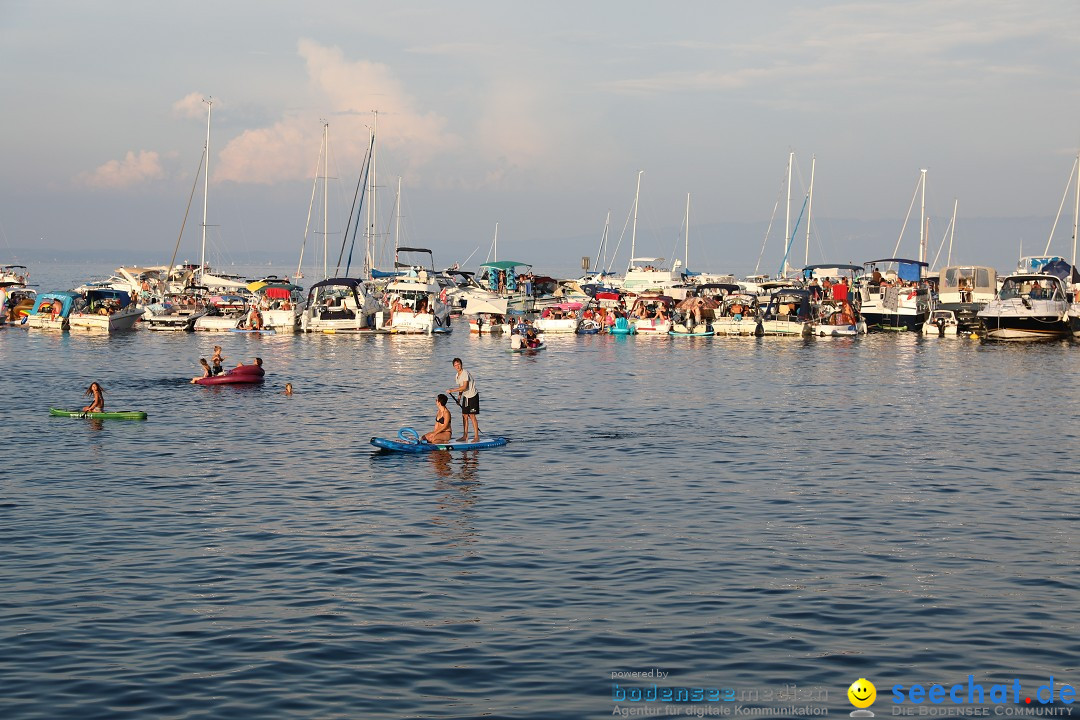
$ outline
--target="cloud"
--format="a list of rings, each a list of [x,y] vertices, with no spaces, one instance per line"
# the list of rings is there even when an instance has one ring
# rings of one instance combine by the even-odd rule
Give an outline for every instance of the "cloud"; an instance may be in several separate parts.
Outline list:
[[[1049,43],[1067,49],[1069,39],[1058,9],[1022,3],[997,3],[989,14],[982,3],[965,0],[934,0],[891,4],[860,2],[802,7],[787,13],[776,27],[750,42],[704,43],[681,39],[663,44],[686,51],[676,63],[687,67],[613,81],[606,88],[617,94],[656,95],[681,92],[754,90],[802,93],[810,79],[816,92],[823,84],[876,88],[888,83],[959,88],[997,76],[1002,79],[1032,75],[1041,64],[1036,57]]]
[[[328,119],[332,153],[331,172],[335,158],[340,165],[358,170],[369,143],[369,129],[375,122],[372,111],[378,110],[378,146],[380,150],[392,150],[406,168],[419,166],[460,145],[460,140],[446,131],[446,119],[435,113],[418,109],[417,102],[404,88],[389,67],[380,63],[347,60],[339,48],[322,46],[309,40],[300,40],[298,53],[305,61],[311,88],[324,101],[326,109],[322,115],[306,112],[288,114],[268,127],[247,130],[226,144],[212,173],[216,180],[265,184],[310,178],[315,166],[320,116]]]
[[[195,92],[188,95],[174,103],[173,108],[174,112],[181,117],[194,118],[201,118],[206,117],[207,109],[204,100],[208,98],[200,93]],[[215,105],[220,104],[215,100]]]
[[[157,152],[149,151],[141,151],[137,154],[129,150],[123,160],[112,160],[100,166],[91,172],[81,174],[77,180],[82,184],[89,187],[107,189],[125,188],[164,177],[164,172]]]

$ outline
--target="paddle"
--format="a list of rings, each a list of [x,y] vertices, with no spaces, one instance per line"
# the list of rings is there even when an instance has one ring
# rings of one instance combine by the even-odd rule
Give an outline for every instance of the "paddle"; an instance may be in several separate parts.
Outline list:
[[[450,396],[455,402],[462,411],[464,410],[463,406],[459,398],[451,391],[449,391]],[[462,417],[463,427],[463,436],[467,436],[468,432],[468,423],[463,413]]]

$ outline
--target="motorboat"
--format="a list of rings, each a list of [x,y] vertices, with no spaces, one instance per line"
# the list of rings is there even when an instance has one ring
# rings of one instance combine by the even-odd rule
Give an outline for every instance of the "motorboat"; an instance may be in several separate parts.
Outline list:
[[[392,280],[386,287],[388,308],[385,312],[386,318],[383,329],[389,332],[402,334],[422,334],[449,333],[452,329],[450,325],[450,305],[444,302],[443,288],[439,283],[433,265],[431,250],[420,248],[398,248],[398,253],[428,254],[429,258],[428,267],[395,262],[395,267],[407,269],[406,273]]]
[[[376,323],[382,320],[379,304],[368,291],[361,278],[336,277],[314,283],[309,290],[307,303],[300,319],[300,327],[305,332],[341,333],[356,332],[369,332],[376,329]]]
[[[197,332],[229,332],[242,326],[248,320],[249,298],[238,294],[221,294],[210,296],[207,300],[208,309],[206,314],[196,320],[192,329]]]
[[[37,294],[36,290],[29,288],[24,283],[13,281],[0,281],[0,325],[6,324],[15,324],[22,325],[34,307]]]
[[[925,262],[900,258],[885,258],[864,263],[867,273],[857,279],[853,289],[853,303],[864,319],[869,331],[919,331],[930,313],[932,301],[929,287],[923,280],[923,271],[929,264]],[[894,274],[882,274],[877,266],[897,263],[898,268]]]
[[[662,336],[666,337],[673,327],[672,316],[674,311],[675,301],[670,296],[664,295],[643,294],[637,296],[629,314],[629,321],[634,330],[634,334],[645,336]]]
[[[136,322],[145,314],[145,309],[139,306],[133,298],[138,296],[130,292],[111,288],[98,288],[85,291],[82,295],[82,300],[68,318],[70,330],[81,329],[94,331],[113,332],[133,329]]]
[[[983,327],[983,338],[990,340],[1023,341],[1063,338],[1072,333],[1069,303],[1062,280],[1055,275],[1040,274],[1015,274],[1006,277],[995,297],[977,315]]]
[[[952,312],[957,327],[962,330],[975,330],[979,324],[978,313],[994,298],[997,291],[997,273],[994,268],[983,266],[953,265],[942,268],[938,275],[938,296],[934,311],[943,310]],[[925,329],[926,334],[934,334],[938,331],[934,328]],[[932,324],[933,314],[927,324]]]
[[[75,310],[77,303],[82,301],[82,295],[74,291],[54,291],[39,295],[36,299],[35,304],[26,319],[26,324],[29,328],[65,331],[70,329],[69,318],[70,314]]]
[[[813,332],[813,311],[811,305],[811,294],[808,290],[796,288],[785,288],[772,293],[768,305],[762,314],[756,331],[757,335],[793,336],[797,337],[809,335]]]
[[[546,307],[541,314],[533,323],[538,332],[558,334],[572,334],[576,332],[581,322],[581,312],[583,306],[581,302],[563,302]]]
[[[208,288],[200,286],[189,286],[179,293],[167,293],[160,302],[148,305],[142,319],[143,324],[147,329],[157,331],[193,331],[196,321],[210,311],[207,304]]]
[[[930,316],[923,326],[922,333],[929,336],[937,336],[942,337],[959,335],[959,324],[957,316],[953,310],[939,308],[932,311]]]

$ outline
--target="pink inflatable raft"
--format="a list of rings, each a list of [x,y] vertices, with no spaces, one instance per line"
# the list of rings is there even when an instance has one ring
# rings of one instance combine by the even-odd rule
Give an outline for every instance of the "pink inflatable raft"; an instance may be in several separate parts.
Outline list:
[[[242,365],[229,370],[224,374],[208,377],[198,378],[194,383],[202,385],[233,384],[249,384],[260,383],[264,381],[265,372],[261,366],[257,365]]]

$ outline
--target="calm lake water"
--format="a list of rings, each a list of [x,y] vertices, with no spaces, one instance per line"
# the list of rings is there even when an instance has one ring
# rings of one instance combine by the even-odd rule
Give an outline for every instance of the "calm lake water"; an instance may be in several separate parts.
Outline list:
[[[847,686],[862,676],[877,684],[877,716],[888,715],[892,685],[976,683],[1080,684],[1080,594],[1077,590],[1080,348],[1070,343],[999,346],[966,339],[876,335],[852,339],[549,337],[548,349],[534,356],[511,355],[502,339],[470,337],[459,321],[452,336],[435,338],[131,333],[109,337],[0,329],[6,453],[0,488],[0,700],[5,718],[612,718],[619,690],[650,685],[761,690],[798,686],[808,701],[750,702],[768,717],[786,717],[792,703],[847,717]],[[481,430],[513,439],[507,448],[416,457],[374,453],[369,437],[434,424],[433,395],[451,386],[455,355],[475,374],[482,399]],[[262,356],[268,379],[262,387],[196,387],[187,382],[217,343],[230,363]],[[85,386],[101,381],[109,409],[146,409],[146,423],[50,418],[49,406],[82,407]],[[667,679],[613,679],[613,674],[656,670]]]

